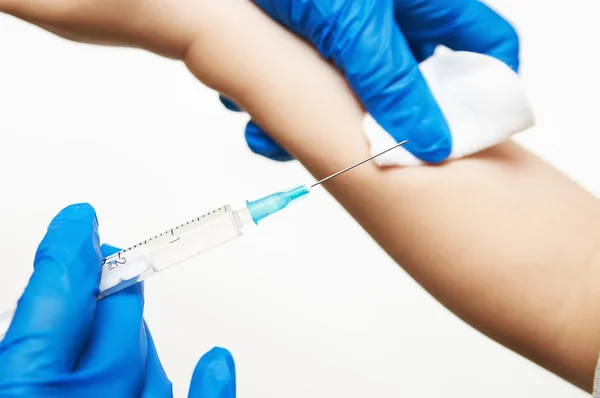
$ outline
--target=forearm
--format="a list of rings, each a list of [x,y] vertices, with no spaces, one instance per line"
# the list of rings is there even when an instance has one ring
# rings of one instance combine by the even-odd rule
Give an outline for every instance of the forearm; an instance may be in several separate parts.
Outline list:
[[[370,163],[325,186],[387,252],[436,298],[465,320],[488,335],[586,390],[590,390],[600,342],[600,291],[595,287],[600,274],[596,266],[600,233],[600,205],[593,197],[542,161],[513,143],[507,143],[472,157],[442,166],[382,170]],[[318,178],[344,167],[368,154],[368,146],[361,129],[363,111],[340,75],[309,47],[271,21],[247,1],[205,2],[197,38],[187,54],[186,64],[200,80],[234,99],[281,144],[295,156]]]

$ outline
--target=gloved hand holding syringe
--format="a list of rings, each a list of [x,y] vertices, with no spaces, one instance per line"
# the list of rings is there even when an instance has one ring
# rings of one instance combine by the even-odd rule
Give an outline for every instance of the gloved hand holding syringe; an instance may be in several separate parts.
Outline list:
[[[359,162],[310,185],[300,185],[288,190],[277,192],[257,200],[246,202],[246,207],[235,211],[230,205],[226,205],[183,224],[177,226],[103,259],[100,287],[99,300],[144,280],[154,274],[216,247],[242,235],[242,229],[245,225],[258,222],[268,216],[294,203],[308,194],[315,187],[335,177],[405,144],[407,139],[396,145]],[[0,314],[0,340],[5,336],[14,314],[14,309]]]

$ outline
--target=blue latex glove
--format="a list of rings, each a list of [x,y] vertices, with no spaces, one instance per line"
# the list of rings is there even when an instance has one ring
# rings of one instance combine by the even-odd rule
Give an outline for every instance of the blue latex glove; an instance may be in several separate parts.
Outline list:
[[[53,219],[35,257],[33,274],[20,300],[10,328],[0,346],[0,397],[40,397],[83,398],[130,397],[153,398],[172,397],[172,386],[163,369],[148,328],[143,319],[143,284],[138,284],[98,302],[99,280],[102,258],[119,250],[108,246],[100,247],[95,211],[89,204],[68,206]],[[214,348],[201,359],[194,373],[189,398],[235,398],[235,370],[232,357],[225,349]]]
[[[434,163],[444,161],[451,152],[452,142],[448,126],[417,65],[433,54],[436,45],[443,45],[451,49],[483,53],[496,57],[517,71],[519,47],[517,34],[510,24],[484,4],[476,0],[253,0],[256,4],[279,23],[313,43],[325,58],[332,60],[343,73],[369,113],[399,142],[408,138],[405,148],[422,160]],[[276,160],[290,160],[291,156],[251,121],[246,128],[246,137],[249,147],[255,152]],[[231,101],[221,98],[227,109],[240,110]]]

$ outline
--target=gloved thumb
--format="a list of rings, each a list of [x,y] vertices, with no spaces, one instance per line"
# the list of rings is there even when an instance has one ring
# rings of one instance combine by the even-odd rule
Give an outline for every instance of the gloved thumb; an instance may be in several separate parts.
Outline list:
[[[235,398],[236,394],[236,380],[234,360],[229,351],[223,348],[215,347],[204,355],[198,363],[194,371],[191,382],[188,398]]]

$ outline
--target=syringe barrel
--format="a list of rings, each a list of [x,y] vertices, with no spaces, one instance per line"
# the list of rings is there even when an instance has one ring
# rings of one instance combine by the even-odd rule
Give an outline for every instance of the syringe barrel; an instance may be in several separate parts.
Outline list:
[[[230,205],[226,205],[204,215],[164,232],[105,259],[100,286],[100,299],[105,297],[142,280],[155,273],[177,264],[241,236],[243,225],[237,213]]]
[[[105,258],[102,267],[99,300],[106,297],[143,280],[156,273],[217,247],[242,235],[242,226],[253,222],[246,208],[235,212],[229,204],[188,222],[182,224],[133,246]],[[14,309],[0,314],[0,341],[4,337],[12,320]]]

